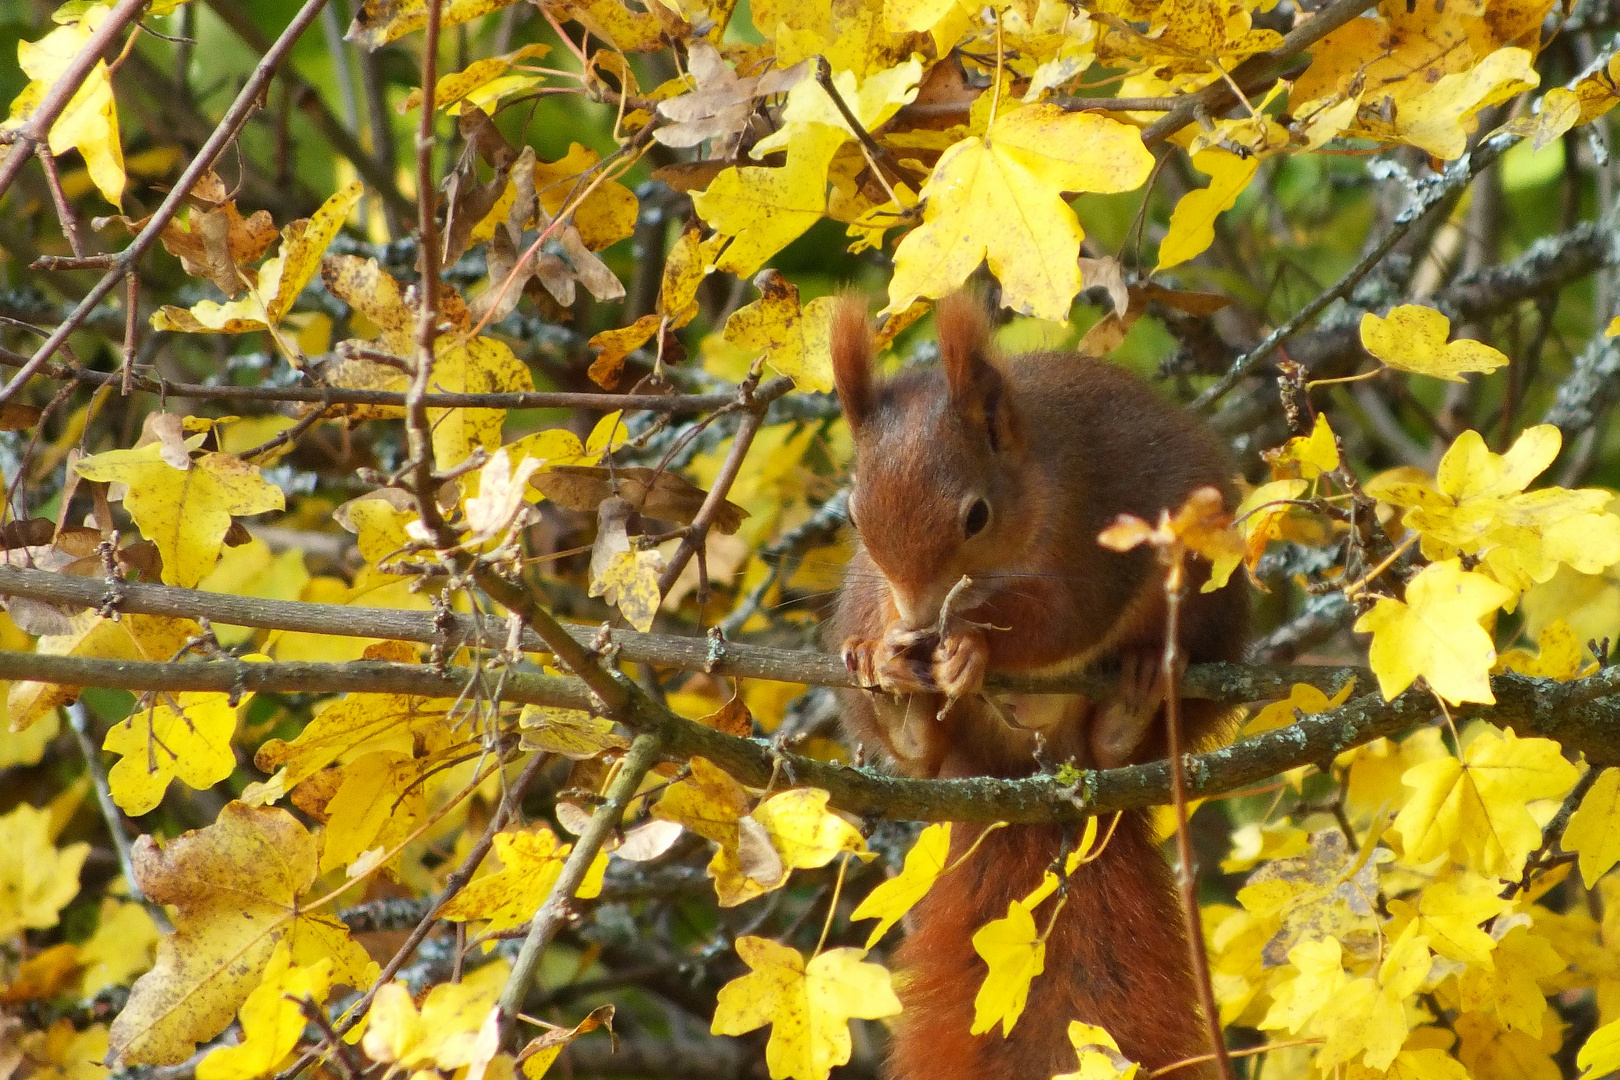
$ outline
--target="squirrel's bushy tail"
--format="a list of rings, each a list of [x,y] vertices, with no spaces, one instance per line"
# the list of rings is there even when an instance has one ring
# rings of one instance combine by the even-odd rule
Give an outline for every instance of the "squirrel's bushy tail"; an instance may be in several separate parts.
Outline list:
[[[1008,1038],[998,1027],[984,1035],[970,1035],[976,994],[988,969],[972,947],[972,935],[988,922],[1007,916],[1008,905],[1031,892],[1058,854],[1062,835],[1058,826],[1006,826],[987,835],[971,859],[940,878],[913,914],[914,927],[897,954],[904,1013],[898,1018],[891,1046],[889,1073],[895,1080],[1045,1080],[1078,1067],[1067,1033],[1069,1021],[1081,1020],[1104,1027],[1116,1040],[1123,1054],[1149,1070],[1208,1052],[1171,871],[1151,841],[1145,816],[1126,812],[1103,854],[1068,878],[1067,897],[1047,939],[1043,973],[1033,981],[1025,1010]],[[951,858],[968,849],[975,832],[958,825]],[[1036,929],[1045,930],[1055,897],[1034,910]],[[1180,1080],[1197,1080],[1211,1074],[1199,1066],[1176,1072]]]

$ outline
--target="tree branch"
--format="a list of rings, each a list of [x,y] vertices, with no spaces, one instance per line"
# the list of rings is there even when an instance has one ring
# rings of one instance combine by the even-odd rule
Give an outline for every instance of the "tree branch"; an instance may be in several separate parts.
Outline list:
[[[0,565],[0,596],[17,596],[85,609],[98,609],[111,602],[114,609],[125,613],[186,618],[208,618],[212,623],[328,635],[436,643],[447,648],[493,646],[472,616],[451,613],[441,616],[420,612],[244,597],[144,583],[120,582],[113,596],[106,580]],[[839,687],[857,685],[840,659],[821,653],[729,642],[717,645],[705,638],[611,630],[606,640],[621,659],[717,675]],[[1235,665],[1201,665],[1190,670],[1183,684],[1183,695],[1235,703],[1286,696],[1293,684],[1303,682],[1333,694],[1349,677],[1369,678],[1363,669],[1308,665],[1246,668]],[[1099,693],[1113,686],[1110,673],[1088,671],[1050,678],[1009,675],[989,675],[986,686],[995,691],[1029,693]],[[510,583],[502,583],[503,595],[490,594],[499,602],[528,616],[532,600]],[[532,629],[526,629],[520,643],[525,652],[552,652],[550,645]],[[599,629],[574,626],[564,628],[581,649],[600,637]]]
[[[1278,72],[1290,59],[1376,4],[1376,0],[1335,0],[1314,13],[1310,18],[1289,32],[1277,48],[1248,58],[1230,72],[1230,81],[1245,84]],[[1218,80],[1195,93],[1187,95],[1165,115],[1143,130],[1142,137],[1144,144],[1151,146],[1168,138],[1194,119],[1200,109],[1211,112],[1234,103],[1228,80]]]
[[[499,999],[501,1042],[510,1045],[524,1001],[535,980],[542,953],[561,924],[574,897],[607,837],[618,827],[625,810],[645,776],[660,760],[661,742],[655,734],[640,734],[633,741],[609,790],[578,838],[547,898],[536,913]]]
[[[736,403],[735,392],[700,394],[628,394],[532,391],[475,393],[430,392],[423,395],[423,403],[430,408],[546,409],[563,408],[604,411],[635,410],[679,415],[711,411]],[[161,378],[132,376],[131,387],[162,396],[243,401],[320,403],[327,406],[358,405],[405,407],[407,392],[315,386],[261,386],[251,387],[171,382]],[[94,387],[121,382],[121,372],[100,372],[63,364],[42,366],[38,372],[57,379],[72,380]],[[757,394],[770,393],[773,400],[792,388],[791,380],[781,376],[763,385]],[[30,358],[0,349],[0,366],[22,367]]]
[[[1108,770],[1081,770],[1072,786],[1046,775],[1022,779],[912,780],[783,752],[763,740],[737,738],[676,715],[642,695],[631,695],[617,717],[633,733],[657,735],[670,759],[705,757],[744,783],[762,788],[773,782],[827,789],[832,805],[855,814],[901,820],[1034,823],[1078,820],[1094,814],[1168,803],[1170,780],[1166,761]],[[248,663],[236,660],[162,663],[0,652],[0,678],[134,690],[200,690],[221,692],[384,693],[455,699],[479,674],[475,669],[375,662],[329,663]],[[1427,688],[1413,687],[1389,703],[1376,693],[1364,694],[1339,707],[1224,748],[1193,756],[1186,761],[1189,798],[1207,797],[1248,786],[1295,767],[1327,764],[1345,750],[1433,719],[1435,702]],[[1508,674],[1491,677],[1497,704],[1456,709],[1453,716],[1512,726],[1522,734],[1547,736],[1601,764],[1620,762],[1619,665],[1567,683]],[[597,707],[581,680],[512,669],[504,674],[502,696],[508,702],[590,710]]]

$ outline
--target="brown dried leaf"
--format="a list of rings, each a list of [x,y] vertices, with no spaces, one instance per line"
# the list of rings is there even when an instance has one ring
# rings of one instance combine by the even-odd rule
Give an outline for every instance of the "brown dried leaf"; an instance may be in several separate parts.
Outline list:
[[[566,508],[581,511],[594,511],[607,499],[616,495],[642,516],[690,525],[709,493],[676,474],[642,466],[613,468],[569,465],[556,467],[531,478],[530,483],[553,501]],[[728,501],[723,503],[711,525],[722,534],[734,534],[748,513],[741,507]]]

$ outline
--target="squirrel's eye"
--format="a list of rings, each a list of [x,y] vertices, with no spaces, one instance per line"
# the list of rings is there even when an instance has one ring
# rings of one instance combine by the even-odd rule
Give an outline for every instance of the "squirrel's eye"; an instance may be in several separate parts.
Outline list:
[[[987,502],[982,499],[975,499],[967,509],[963,521],[963,530],[966,538],[971,538],[981,532],[988,524],[990,517],[990,508]]]

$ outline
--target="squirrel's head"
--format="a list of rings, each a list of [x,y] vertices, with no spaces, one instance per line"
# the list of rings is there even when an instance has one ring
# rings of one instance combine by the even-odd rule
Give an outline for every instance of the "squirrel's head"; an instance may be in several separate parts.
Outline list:
[[[956,293],[936,306],[941,358],[939,366],[909,370],[883,383],[873,375],[873,339],[865,303],[847,296],[839,304],[832,324],[831,351],[837,391],[854,436],[857,457],[849,513],[871,558],[887,579],[897,611],[908,630],[932,628],[949,592],[965,574],[976,583],[952,602],[955,613],[969,612],[993,592],[997,582],[1032,546],[1041,523],[1026,461],[1026,439],[1013,395],[992,354],[984,309],[972,294]]]

